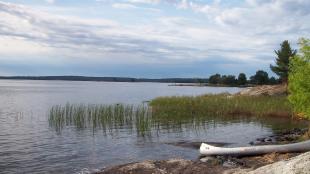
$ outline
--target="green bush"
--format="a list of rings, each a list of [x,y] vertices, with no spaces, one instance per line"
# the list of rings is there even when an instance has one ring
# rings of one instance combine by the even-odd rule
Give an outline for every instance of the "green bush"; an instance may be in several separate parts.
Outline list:
[[[300,51],[298,55],[294,56],[290,64],[289,83],[289,90],[290,94],[289,96],[289,100],[292,104],[294,108],[294,111],[300,115],[310,119],[310,40],[308,39],[301,39],[300,42]]]

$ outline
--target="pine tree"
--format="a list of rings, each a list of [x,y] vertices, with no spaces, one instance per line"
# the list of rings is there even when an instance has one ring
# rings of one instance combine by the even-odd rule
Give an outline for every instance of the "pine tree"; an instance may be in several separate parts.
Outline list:
[[[281,47],[279,50],[275,50],[275,52],[277,56],[276,61],[276,65],[270,65],[271,70],[279,76],[282,82],[283,83],[287,83],[288,77],[289,66],[289,62],[290,58],[295,56],[297,52],[297,50],[295,50],[291,49],[289,42],[286,40],[282,42]]]

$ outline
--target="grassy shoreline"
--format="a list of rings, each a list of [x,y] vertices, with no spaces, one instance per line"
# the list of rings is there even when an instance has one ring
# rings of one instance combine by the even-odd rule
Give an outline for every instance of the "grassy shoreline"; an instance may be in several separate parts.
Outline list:
[[[136,132],[138,136],[144,136],[152,132],[154,129],[158,131],[162,128],[167,129],[181,129],[185,126],[197,127],[202,126],[208,121],[217,120],[221,122],[228,122],[234,118],[240,118],[241,120],[248,121],[254,118],[262,120],[266,117],[273,117],[292,118],[293,114],[293,109],[285,96],[244,96],[224,94],[218,94],[216,95],[204,95],[192,97],[185,96],[175,97],[160,97],[153,100],[147,105],[136,105],[117,104],[107,105],[96,105],[70,104],[53,106],[50,110],[48,117],[50,126],[59,132],[66,126],[73,126],[77,129],[81,129],[90,128],[94,130],[100,129],[107,133],[117,129],[121,129],[125,127]]]
[[[222,115],[233,115],[256,116],[272,116],[293,117],[293,111],[292,107],[286,97],[287,96],[241,96],[225,94],[218,94],[216,95],[204,95],[192,97],[185,96],[177,97],[160,97],[153,100],[149,103],[153,110],[161,115],[173,115],[171,114],[188,116],[207,115],[211,114],[215,116]]]

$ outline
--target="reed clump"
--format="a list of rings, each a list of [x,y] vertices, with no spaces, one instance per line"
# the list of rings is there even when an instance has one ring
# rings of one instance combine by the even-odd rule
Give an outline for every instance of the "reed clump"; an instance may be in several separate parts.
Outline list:
[[[110,105],[95,105],[73,104],[69,104],[63,105],[65,106],[57,105],[52,107],[49,112],[48,117],[50,126],[56,129],[56,131],[60,131],[66,126],[74,126],[78,129],[82,129],[91,128],[94,130],[101,129],[105,132],[115,130],[119,130],[123,128],[130,129],[136,129],[138,134],[144,135],[148,130],[149,132],[150,118],[151,112],[147,106],[138,106],[118,104]]]

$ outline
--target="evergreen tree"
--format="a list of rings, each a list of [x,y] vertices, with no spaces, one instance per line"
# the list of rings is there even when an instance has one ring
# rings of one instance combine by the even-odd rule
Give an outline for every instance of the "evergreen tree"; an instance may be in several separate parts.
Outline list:
[[[247,79],[245,74],[244,73],[240,73],[237,80],[237,84],[240,85],[245,85],[247,83]]]
[[[297,52],[296,50],[291,49],[289,42],[286,40],[282,42],[281,47],[279,50],[275,50],[275,52],[277,56],[276,61],[276,65],[270,65],[271,70],[278,75],[283,83],[287,83],[289,67],[289,62],[290,58],[295,56]]]
[[[275,85],[279,83],[279,80],[272,76],[269,80],[269,83],[267,84],[274,85]]]

